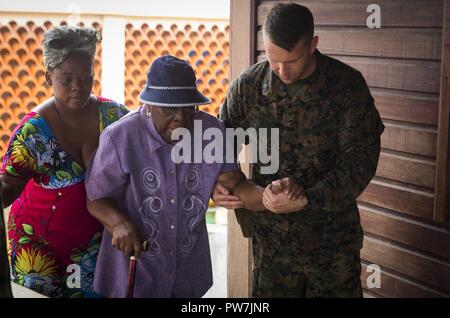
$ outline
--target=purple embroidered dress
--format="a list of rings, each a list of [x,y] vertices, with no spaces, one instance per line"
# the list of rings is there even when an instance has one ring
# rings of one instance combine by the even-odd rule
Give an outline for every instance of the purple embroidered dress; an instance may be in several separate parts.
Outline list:
[[[137,263],[134,297],[202,297],[212,285],[212,273],[205,214],[213,187],[219,174],[240,169],[236,164],[216,163],[174,163],[171,158],[172,146],[165,142],[157,131],[151,119],[147,117],[142,107],[121,120],[107,128],[101,135],[100,144],[86,179],[86,188],[89,199],[112,198],[118,205],[121,211],[129,216],[149,243],[148,252],[143,252]],[[129,258],[121,252],[111,246],[111,235],[105,230],[101,246],[94,278],[94,289],[105,297],[126,297],[127,281]],[[219,128],[224,134],[224,124],[216,118],[199,110],[194,116],[194,120],[201,120],[203,131],[211,127]],[[203,142],[204,147],[209,141],[194,140],[195,143]]]

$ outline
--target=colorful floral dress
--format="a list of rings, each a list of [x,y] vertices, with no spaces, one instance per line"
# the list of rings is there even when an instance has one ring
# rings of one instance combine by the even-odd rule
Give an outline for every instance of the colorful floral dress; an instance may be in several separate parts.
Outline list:
[[[14,282],[51,297],[96,297],[92,285],[95,266],[103,228],[101,224],[88,213],[86,206],[86,194],[84,182],[85,174],[84,168],[62,149],[45,119],[34,111],[23,118],[11,136],[0,172],[19,178],[30,178],[21,194],[12,205],[8,222],[8,252],[11,263]],[[100,131],[129,112],[126,107],[113,101],[98,97],[99,115],[100,120],[99,127]]]

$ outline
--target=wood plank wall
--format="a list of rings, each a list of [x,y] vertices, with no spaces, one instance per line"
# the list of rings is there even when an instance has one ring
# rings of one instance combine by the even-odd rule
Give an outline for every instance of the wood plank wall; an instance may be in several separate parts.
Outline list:
[[[228,297],[235,298],[249,297],[251,295],[252,271],[252,258],[251,239],[244,238],[240,227],[234,213],[229,211],[228,216],[228,237],[227,244],[228,256],[227,291]],[[255,59],[254,55],[255,51],[254,37],[255,17],[255,0],[230,0],[230,15],[231,13],[230,26],[230,30],[247,30],[247,32],[230,32],[231,53],[230,75],[231,80],[236,79],[242,70],[250,66]],[[248,178],[250,171],[250,167],[247,163],[241,166],[241,168]]]
[[[381,9],[381,29],[370,29],[366,26],[367,8],[373,1],[349,0],[318,0],[312,1],[294,1],[309,7],[313,13],[321,52],[337,58],[361,71],[369,85],[386,128],[382,138],[382,151],[376,176],[358,200],[362,224],[365,231],[364,247],[362,251],[363,266],[362,278],[366,296],[379,297],[450,297],[450,233],[447,225],[437,223],[434,217],[439,105],[444,0],[376,0]],[[261,28],[268,10],[278,1],[259,1],[257,5],[256,33],[257,61],[264,58]],[[370,273],[365,272],[368,264],[378,264],[381,268],[381,288],[367,289],[366,279]]]

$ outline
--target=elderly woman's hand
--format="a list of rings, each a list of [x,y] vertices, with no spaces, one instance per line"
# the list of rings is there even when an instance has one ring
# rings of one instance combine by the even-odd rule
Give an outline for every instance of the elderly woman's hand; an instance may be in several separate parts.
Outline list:
[[[232,195],[230,190],[219,182],[217,182],[214,187],[212,194],[212,198],[216,206],[223,207],[229,209],[236,209],[241,208],[243,207],[243,203],[238,196]]]
[[[139,257],[143,249],[142,239],[141,241],[139,235],[137,228],[131,222],[127,221],[121,221],[116,224],[112,229],[112,245],[116,248],[121,251],[129,257],[132,256]]]

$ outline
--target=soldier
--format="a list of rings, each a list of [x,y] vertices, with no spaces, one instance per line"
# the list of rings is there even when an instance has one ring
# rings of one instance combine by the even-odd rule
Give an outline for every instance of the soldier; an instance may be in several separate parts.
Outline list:
[[[268,175],[261,174],[261,162],[254,164],[251,171],[253,182],[266,188],[260,198],[267,210],[258,212],[245,210],[238,194],[234,195],[221,184],[216,184],[213,195],[216,204],[235,209],[238,219],[245,237],[252,237],[254,266],[252,297],[362,297],[360,254],[363,236],[356,199],[364,189],[375,174],[380,152],[380,136],[384,128],[367,85],[360,72],[337,60],[322,54],[317,49],[318,37],[314,35],[314,25],[312,13],[306,7],[293,3],[280,3],[270,11],[264,25],[264,43],[267,60],[256,64],[245,71],[232,84],[220,111],[220,117],[230,128],[280,128],[280,160],[278,173]],[[290,200],[284,189],[295,184],[303,189],[301,200]]]

